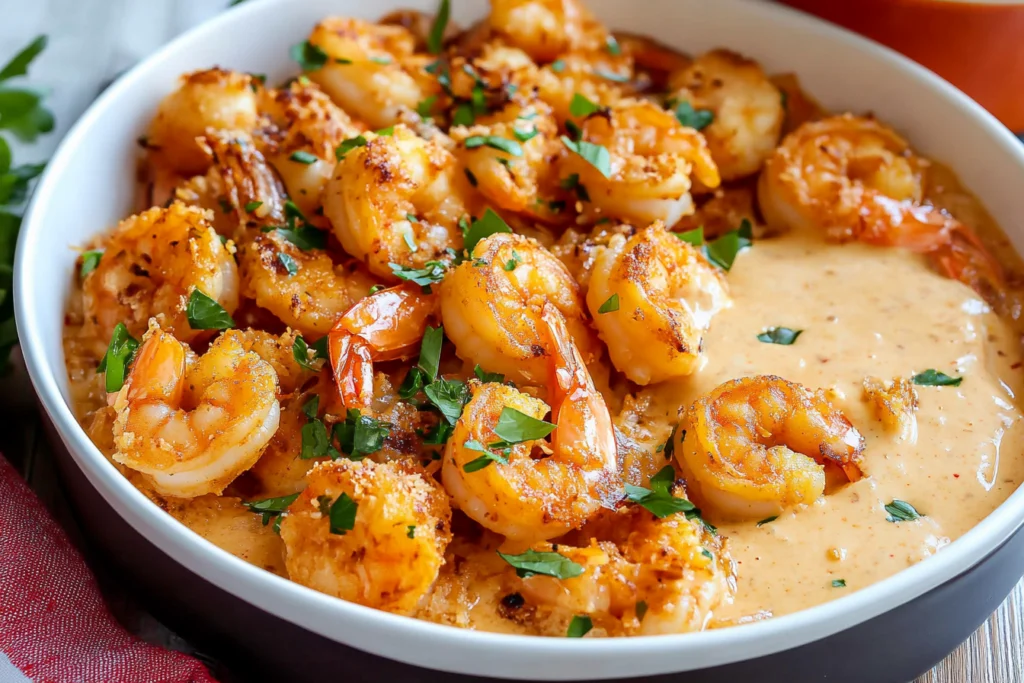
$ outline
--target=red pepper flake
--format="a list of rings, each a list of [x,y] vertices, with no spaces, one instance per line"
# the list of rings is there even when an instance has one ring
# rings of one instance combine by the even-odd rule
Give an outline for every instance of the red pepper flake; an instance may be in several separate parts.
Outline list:
[[[1022,362],[1018,361],[1018,362],[1013,363],[1010,367],[1015,370],[1018,369],[1022,366]]]
[[[959,478],[960,476],[959,474],[955,473],[953,475],[954,478]]]

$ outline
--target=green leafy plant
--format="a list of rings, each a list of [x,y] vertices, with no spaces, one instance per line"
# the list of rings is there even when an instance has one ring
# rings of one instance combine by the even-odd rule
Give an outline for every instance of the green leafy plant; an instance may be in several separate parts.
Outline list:
[[[53,114],[41,104],[46,93],[19,85],[10,85],[10,81],[26,76],[31,62],[46,48],[47,36],[41,35],[20,51],[0,70],[0,370],[7,370],[11,348],[18,342],[13,310],[12,288],[15,245],[21,222],[21,208],[28,196],[33,180],[42,173],[46,164],[30,164],[14,165],[11,143],[12,137],[23,143],[33,143],[39,135],[51,132],[54,126]]]

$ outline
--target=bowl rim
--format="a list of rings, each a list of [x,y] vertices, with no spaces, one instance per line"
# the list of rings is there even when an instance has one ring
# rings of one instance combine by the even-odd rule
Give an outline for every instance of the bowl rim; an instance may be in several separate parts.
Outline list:
[[[65,366],[51,367],[44,353],[42,316],[54,314],[37,305],[29,269],[45,257],[45,206],[56,199],[54,189],[80,142],[103,124],[104,115],[155,68],[190,44],[224,35],[230,25],[260,13],[267,22],[276,11],[286,11],[292,0],[259,0],[232,9],[178,36],[116,80],[81,116],[59,145],[38,184],[23,220],[17,246],[14,282],[15,310],[23,357],[38,398],[79,468],[121,517],[175,561],[208,582],[268,612],[325,637],[374,654],[424,667],[464,674],[532,679],[565,680],[584,676],[595,679],[679,672],[754,658],[813,642],[878,616],[943,584],[981,561],[1024,524],[1024,487],[1019,487],[988,516],[936,555],[878,582],[826,603],[761,622],[696,633],[604,639],[565,639],[499,634],[457,628],[392,614],[333,598],[253,566],[203,539],[155,505],[125,479],[91,442],[63,397],[56,378]],[[788,7],[749,0],[717,0],[733,9],[785,22],[880,58],[892,69],[929,87],[952,107],[965,109],[975,125],[999,142],[1024,178],[1024,148],[1005,127],[959,90],[930,71],[878,43]],[[501,663],[514,663],[515,668],[503,674]]]

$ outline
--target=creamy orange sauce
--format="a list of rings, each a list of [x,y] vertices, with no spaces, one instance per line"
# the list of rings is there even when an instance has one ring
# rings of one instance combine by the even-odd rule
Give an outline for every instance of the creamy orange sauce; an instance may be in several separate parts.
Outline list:
[[[812,388],[830,388],[837,404],[865,437],[866,478],[827,495],[806,509],[791,510],[759,528],[754,522],[720,524],[738,566],[739,583],[735,603],[715,616],[726,619],[768,610],[777,615],[815,605],[882,579],[930,555],[971,528],[997,506],[1024,480],[1024,429],[1016,399],[1023,387],[1018,334],[965,286],[934,273],[920,257],[901,250],[851,244],[839,246],[795,235],[762,240],[739,257],[728,278],[735,305],[716,318],[705,341],[708,364],[688,381],[656,390],[666,404],[683,406],[726,380],[749,374],[776,374]],[[909,377],[930,367],[965,379],[959,387],[918,387],[917,439],[902,441],[882,427],[863,398],[863,379]],[[925,515],[919,522],[888,523],[883,506],[894,499],[907,500]],[[793,346],[760,343],[755,335],[773,325],[805,330]],[[831,586],[838,578],[846,581],[846,589]]]

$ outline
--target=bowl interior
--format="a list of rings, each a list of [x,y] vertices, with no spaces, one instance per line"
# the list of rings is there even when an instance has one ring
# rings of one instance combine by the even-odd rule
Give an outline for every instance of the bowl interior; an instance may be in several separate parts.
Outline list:
[[[472,674],[494,675],[502,671],[520,678],[604,678],[680,671],[753,657],[814,640],[869,618],[912,598],[965,570],[1024,520],[1024,493],[1019,492],[975,529],[935,557],[881,583],[811,610],[753,625],[684,636],[572,642],[466,632],[386,614],[324,596],[250,566],[200,539],[149,503],[108,464],[77,425],[68,406],[68,389],[61,340],[64,308],[72,280],[76,246],[112,226],[131,210],[138,136],[143,132],[159,99],[173,88],[180,73],[213,65],[266,74],[273,83],[295,74],[287,49],[304,38],[317,20],[333,14],[375,19],[393,9],[409,7],[434,12],[434,0],[260,0],[241,5],[175,41],[113,84],[64,140],[40,184],[20,235],[15,287],[19,331],[30,374],[44,406],[82,469],[111,505],[135,527],[187,567],[230,592],[295,623],[367,651],[424,666]],[[962,94],[927,71],[874,44],[775,4],[742,0],[648,0],[641,4],[619,0],[589,0],[588,5],[610,27],[648,35],[690,53],[725,45],[758,59],[770,72],[796,71],[807,91],[834,111],[874,112],[905,135],[923,153],[952,166],[1020,248],[1024,237],[1015,220],[1024,213],[1024,153],[1009,132]],[[486,13],[486,0],[454,0],[453,19],[466,25]]]

